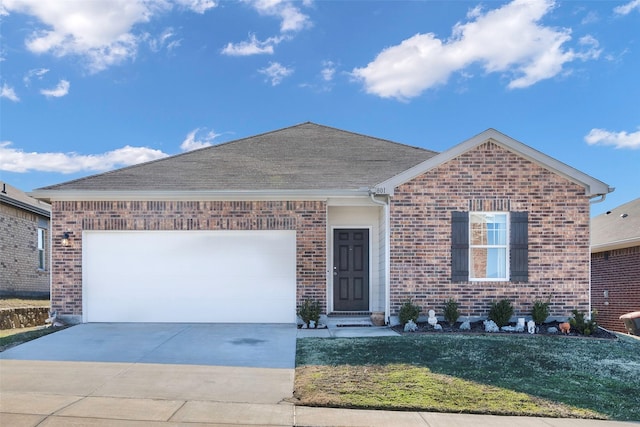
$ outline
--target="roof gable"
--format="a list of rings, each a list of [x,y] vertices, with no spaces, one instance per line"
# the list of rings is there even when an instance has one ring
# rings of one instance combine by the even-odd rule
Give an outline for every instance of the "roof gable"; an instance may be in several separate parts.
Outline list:
[[[345,131],[308,122],[298,125],[189,152],[150,162],[39,189],[33,192],[38,196],[59,194],[63,192],[155,192],[192,192],[215,191],[238,192],[249,191],[326,190],[340,190],[353,191],[364,188],[368,189],[377,183],[390,178],[436,154],[432,151]]]
[[[561,162],[493,129],[489,129],[437,155],[430,158],[392,178],[382,182],[377,186],[382,191],[392,194],[396,187],[471,150],[484,143],[490,141],[559,175],[585,188],[585,194],[590,197],[601,195],[605,195],[614,190],[606,184],[584,173]]]

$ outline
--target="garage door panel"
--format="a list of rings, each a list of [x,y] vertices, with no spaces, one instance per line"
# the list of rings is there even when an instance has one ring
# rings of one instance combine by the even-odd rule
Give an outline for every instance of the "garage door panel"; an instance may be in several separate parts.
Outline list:
[[[134,322],[277,322],[291,323],[295,321],[295,231],[227,231],[149,232],[85,232],[83,239],[83,287],[85,320],[92,322],[111,321]]]

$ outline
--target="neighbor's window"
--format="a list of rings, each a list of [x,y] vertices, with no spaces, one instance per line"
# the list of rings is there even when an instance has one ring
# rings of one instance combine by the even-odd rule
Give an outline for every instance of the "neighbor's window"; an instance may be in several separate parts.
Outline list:
[[[469,216],[469,279],[478,281],[487,280],[509,280],[509,267],[508,226],[509,222],[508,213],[476,212],[471,212]]]
[[[42,228],[38,228],[37,233],[37,238],[38,260],[38,268],[44,270],[45,268],[45,230]]]

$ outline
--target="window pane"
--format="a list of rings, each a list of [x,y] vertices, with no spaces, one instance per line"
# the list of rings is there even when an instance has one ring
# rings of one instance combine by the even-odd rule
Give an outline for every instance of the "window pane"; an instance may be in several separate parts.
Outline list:
[[[473,213],[470,217],[471,232],[470,239],[470,245],[506,245],[507,239],[507,214],[491,214]]]
[[[38,258],[38,268],[40,269],[44,269],[45,267],[45,253],[44,249],[45,245],[44,233],[44,229],[40,228],[37,230]]]
[[[488,245],[506,245],[506,236],[507,232],[506,215],[493,215],[488,218],[489,223],[487,224],[488,234]]]
[[[482,214],[471,214],[470,219],[470,224],[471,228],[470,233],[470,245],[486,245],[488,240],[487,233],[488,233],[487,226],[486,216]]]
[[[471,248],[471,257],[470,276],[471,278],[492,279],[506,279],[506,248]]]

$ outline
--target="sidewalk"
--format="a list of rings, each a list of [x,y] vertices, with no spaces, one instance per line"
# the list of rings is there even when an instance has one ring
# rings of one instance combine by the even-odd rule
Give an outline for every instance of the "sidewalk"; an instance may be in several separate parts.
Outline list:
[[[132,427],[193,426],[283,426],[354,427],[359,426],[428,427],[483,427],[538,426],[561,427],[620,426],[639,427],[634,423],[610,422],[587,420],[445,414],[421,412],[405,412],[298,407],[288,402],[293,384],[293,369],[125,363],[73,362],[0,360],[0,425],[16,427],[29,426],[100,426]]]

